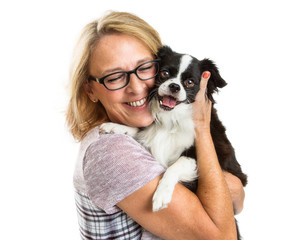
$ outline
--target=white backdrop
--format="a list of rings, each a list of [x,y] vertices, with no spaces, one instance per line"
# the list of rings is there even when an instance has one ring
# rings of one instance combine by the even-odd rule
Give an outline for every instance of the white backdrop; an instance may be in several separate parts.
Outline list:
[[[73,195],[72,177],[78,146],[68,133],[65,126],[64,113],[67,103],[67,94],[66,89],[70,60],[73,47],[83,26],[101,15],[107,10],[120,10],[132,12],[149,22],[161,35],[163,42],[179,52],[192,54],[200,59],[206,57],[213,59],[219,67],[221,74],[229,84],[217,96],[219,116],[227,128],[228,135],[236,150],[238,159],[244,170],[249,176],[249,184],[246,188],[245,209],[237,217],[244,240],[277,239],[300,239],[298,228],[300,211],[299,204],[299,141],[300,127],[299,106],[300,26],[299,6],[296,1],[287,0],[277,1],[194,1],[190,0],[180,1],[128,1],[118,0],[97,1],[28,1],[0,1],[0,51],[1,157],[0,238],[8,240],[13,239],[79,239],[79,235]]]

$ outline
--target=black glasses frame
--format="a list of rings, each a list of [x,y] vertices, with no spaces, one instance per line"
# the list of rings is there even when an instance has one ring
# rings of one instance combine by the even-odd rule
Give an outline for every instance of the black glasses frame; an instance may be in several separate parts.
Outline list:
[[[134,73],[137,77],[138,78],[143,81],[146,80],[152,79],[153,78],[158,74],[159,70],[159,64],[161,60],[159,59],[155,59],[141,64],[134,69],[130,71],[121,71],[112,73],[100,78],[96,78],[90,75],[88,79],[89,80],[95,81],[99,83],[104,85],[105,88],[111,91],[113,91],[121,89],[128,85],[128,84],[130,80],[130,75]],[[110,76],[119,73],[123,73],[127,74],[126,81],[126,83],[122,87],[115,89],[111,89],[106,86],[104,82],[104,79]],[[151,63],[151,62],[155,62],[158,63],[157,70],[155,75],[149,78],[145,79],[140,78],[138,74],[137,75],[137,70],[142,66],[146,64]]]

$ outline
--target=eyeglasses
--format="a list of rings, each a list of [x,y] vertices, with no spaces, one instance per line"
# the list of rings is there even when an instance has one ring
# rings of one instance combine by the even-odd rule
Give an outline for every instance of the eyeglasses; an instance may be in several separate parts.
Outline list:
[[[89,76],[88,80],[92,80],[104,85],[107,89],[112,91],[117,90],[123,88],[128,85],[128,84],[130,80],[130,75],[134,73],[140,80],[145,81],[143,80],[148,80],[154,78],[157,74],[159,70],[159,65],[160,59],[154,59],[156,60],[149,61],[140,65],[134,69],[130,71],[121,71],[112,73],[101,78],[96,78],[92,76]]]

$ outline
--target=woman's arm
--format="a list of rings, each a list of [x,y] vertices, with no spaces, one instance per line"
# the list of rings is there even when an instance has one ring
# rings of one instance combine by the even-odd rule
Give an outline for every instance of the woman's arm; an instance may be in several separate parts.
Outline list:
[[[205,210],[218,229],[223,236],[223,239],[235,239],[237,235],[235,225],[233,207],[230,193],[223,174],[221,167],[220,167],[210,132],[211,111],[212,103],[206,98],[206,87],[210,74],[206,72],[202,75],[206,75],[208,77],[202,79],[200,83],[200,90],[196,97],[196,100],[194,104],[194,117],[196,136],[195,140],[196,146],[196,152],[199,176],[198,181],[197,195],[201,202]]]
[[[213,239],[211,240],[225,239],[218,228],[214,223],[207,213],[196,195],[180,184],[176,185],[173,193],[172,200],[168,207],[157,212],[152,212],[152,198],[155,191],[162,176],[160,176],[130,195],[120,202],[117,205],[144,228],[156,235],[164,239],[174,239],[178,240],[183,239],[187,239],[191,240],[196,239]]]
[[[237,236],[234,218],[233,206],[229,190],[225,180],[217,158],[212,139],[209,130],[206,133],[205,129],[198,130],[196,132],[196,144],[198,171],[199,176],[198,181],[197,195],[210,218],[215,224],[223,236],[222,239],[233,239]]]
[[[152,212],[152,198],[161,176],[150,182],[146,185],[130,195],[117,204],[124,211],[142,226],[149,231],[165,239],[211,239],[215,240],[222,239],[236,239],[236,230],[233,212],[233,208],[229,190],[225,181],[224,176],[219,164],[211,137],[209,128],[211,108],[211,103],[206,100],[205,93],[207,83],[207,79],[202,78],[200,89],[193,107],[195,110],[194,119],[196,127],[196,143],[199,177],[197,194],[194,194],[180,184],[177,184],[174,190],[171,202],[166,209],[161,210],[157,212]]]

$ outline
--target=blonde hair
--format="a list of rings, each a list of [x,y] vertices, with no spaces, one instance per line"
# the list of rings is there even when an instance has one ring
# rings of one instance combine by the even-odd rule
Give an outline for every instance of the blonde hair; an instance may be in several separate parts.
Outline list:
[[[162,45],[159,34],[147,23],[140,18],[132,14],[124,12],[111,12],[105,16],[86,25],[83,30],[78,42],[74,49],[73,59],[70,71],[70,82],[71,94],[66,114],[66,120],[70,131],[74,138],[81,141],[87,132],[97,125],[99,125],[108,120],[106,112],[103,106],[100,102],[95,103],[91,101],[84,90],[83,85],[87,80],[89,76],[89,64],[92,53],[96,45],[102,36],[112,33],[120,33],[133,36],[139,39],[148,46],[155,57],[159,49]]]

